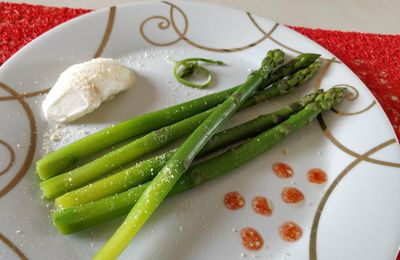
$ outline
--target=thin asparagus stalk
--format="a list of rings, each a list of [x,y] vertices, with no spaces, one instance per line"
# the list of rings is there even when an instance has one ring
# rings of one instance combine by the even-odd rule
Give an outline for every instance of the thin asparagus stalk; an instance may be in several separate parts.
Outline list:
[[[152,179],[157,174],[176,151],[175,149],[173,150],[158,156],[156,156],[138,163],[133,166],[107,177],[101,179],[95,182],[64,194],[62,196],[55,198],[55,205],[59,208],[68,208],[93,201],[95,201],[108,196],[119,193],[137,185],[144,183]]]
[[[238,89],[240,85],[235,87],[186,102],[169,107],[164,109],[137,116],[97,132],[74,142],[51,153],[36,162],[36,172],[42,181],[66,171],[70,168],[77,162],[86,158],[106,148],[128,139],[180,121],[216,106],[222,102]],[[301,54],[301,55],[282,66],[269,77],[259,89],[260,90],[282,78],[308,66],[316,60],[320,55],[314,54]]]
[[[148,181],[154,178],[154,174],[161,170],[163,166],[176,150],[173,150],[162,155],[153,157],[147,160],[140,162],[129,168],[78,189],[69,192],[55,199],[56,206],[62,208],[67,208],[94,201],[122,192],[130,188]],[[209,154],[219,149],[235,143],[258,134],[281,122],[293,114],[304,108],[307,104],[311,103],[320,92],[314,92],[304,97],[300,100],[272,113],[260,116],[254,119],[221,132],[212,137],[198,155],[198,157],[204,155]]]
[[[218,156],[190,167],[188,171],[177,183],[168,195],[168,197],[195,187],[235,169],[246,163],[285,139],[286,136],[294,133],[303,126],[310,122],[322,111],[327,110],[341,101],[345,92],[345,88],[333,88],[328,91],[319,95],[315,101],[299,112],[291,116],[287,120],[271,129],[249,140],[242,145],[229,150]],[[59,231],[64,234],[72,233],[117,217],[122,216],[128,213],[132,207],[138,200],[140,196],[150,183],[150,182],[137,186],[127,191],[92,202],[84,204],[71,208],[57,210],[52,213],[52,217],[55,224]]]
[[[243,84],[230,96],[212,112],[212,114],[188,137],[167,162],[145,190],[122,224],[113,235],[92,259],[113,259],[119,256],[125,249],[140,229],[158,207],[168,194],[182,175],[186,172],[197,154],[213,135],[233,114],[248,98],[255,94],[258,86],[268,78],[275,68],[275,64],[280,63],[283,58],[283,52],[279,50],[274,50],[268,52],[262,63],[261,68],[249,76],[244,84]]]

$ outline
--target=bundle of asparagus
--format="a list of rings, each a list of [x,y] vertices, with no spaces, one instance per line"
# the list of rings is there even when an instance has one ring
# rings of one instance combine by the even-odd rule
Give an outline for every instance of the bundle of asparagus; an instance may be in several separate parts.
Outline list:
[[[306,96],[299,101],[270,114],[262,116],[230,129],[214,134],[235,111],[246,108],[270,98],[286,94],[313,77],[320,67],[317,54],[303,54],[283,65],[284,53],[278,49],[268,52],[258,70],[250,74],[245,83],[233,88],[161,110],[136,117],[93,134],[64,147],[37,162],[37,173],[43,181],[41,185],[45,199],[55,199],[57,209],[51,214],[54,222],[61,233],[68,234],[130,212],[122,225],[95,257],[99,259],[115,258],[121,253],[140,228],[164,199],[168,196],[184,191],[230,171],[251,160],[312,120],[320,113],[341,101],[345,89],[335,88],[325,92],[319,91]],[[94,181],[131,161],[156,150],[192,132],[179,148],[138,163],[133,166],[102,179]],[[128,144],[78,168],[70,170],[74,163],[119,142],[141,134],[145,135]],[[245,142],[215,157],[191,166],[193,160],[200,157],[241,141]]]
[[[235,147],[215,157],[192,166],[174,187],[168,197],[200,185],[207,181],[227,173],[259,155],[284,139],[288,135],[295,132],[305,124],[309,122],[323,110],[327,110],[333,105],[339,103],[344,93],[344,88],[334,88],[326,92],[318,91],[306,96],[299,101],[270,114],[260,116],[255,119],[219,133],[214,136],[203,149],[200,154],[206,154],[214,149],[207,147],[221,147],[252,136],[253,138],[246,141],[240,146]],[[160,156],[154,157],[137,164],[131,168],[64,195],[56,199],[57,209],[52,213],[52,217],[58,229],[65,234],[72,233],[128,213],[148,185],[150,180],[154,177],[154,171],[159,171],[174,151],[173,150]],[[262,139],[255,137],[257,134],[269,136]],[[224,140],[232,140],[232,142],[224,142]],[[257,149],[253,149],[255,145],[260,147]],[[302,125],[297,124],[298,119]],[[160,157],[168,157],[160,159]]]

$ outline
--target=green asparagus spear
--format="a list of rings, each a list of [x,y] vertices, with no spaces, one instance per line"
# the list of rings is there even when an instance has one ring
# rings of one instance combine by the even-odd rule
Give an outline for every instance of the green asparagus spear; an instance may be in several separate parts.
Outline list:
[[[37,161],[36,166],[37,173],[42,181],[66,171],[70,168],[77,162],[86,158],[106,148],[125,140],[180,121],[216,106],[221,103],[235,91],[240,86],[238,86],[223,91],[169,107],[161,110],[141,115],[106,128],[61,148]],[[314,54],[302,54],[284,65],[277,70],[265,81],[263,86],[259,86],[259,90],[282,78],[308,66],[316,60],[320,55]]]
[[[69,192],[55,199],[56,206],[62,208],[66,208],[75,206],[104,198],[111,195],[122,192],[130,188],[148,181],[154,178],[154,174],[161,170],[161,169],[168,159],[171,158],[176,150],[173,150],[162,155],[153,157],[147,160],[141,162],[127,169],[102,179],[78,189]],[[315,92],[304,97],[300,100],[272,113],[266,115],[262,115],[252,120],[221,132],[212,137],[198,155],[199,156],[209,154],[219,149],[253,136],[279,123],[300,110],[313,101],[320,92]]]
[[[213,108],[209,110],[171,125],[152,132],[134,141],[87,164],[68,172],[43,181],[40,185],[43,192],[43,196],[47,199],[52,199],[72,190],[76,189],[101,176],[129,162],[166,145],[190,133],[213,112],[217,108]],[[244,103],[239,109],[243,109],[270,98],[286,94],[313,77],[320,67],[320,61],[312,63],[309,67],[300,70],[287,78],[279,81],[275,83],[270,87],[259,92]]]
[[[269,149],[278,143],[283,141],[286,136],[295,132],[300,128],[313,120],[321,111],[330,109],[334,105],[340,102],[345,92],[345,88],[333,88],[328,91],[318,95],[316,101],[308,105],[304,109],[290,117],[286,121],[263,133],[249,140],[242,145],[229,150],[218,156],[190,167],[187,173],[181,178],[168,195],[170,196],[195,187],[237,168]],[[137,186],[127,191],[93,202],[80,205],[72,208],[62,209],[58,209],[52,213],[52,217],[55,224],[59,231],[64,234],[72,233],[117,217],[122,216],[128,213],[132,207],[138,200],[140,196],[150,183],[150,182]]]
[[[209,117],[188,137],[167,162],[145,190],[122,224],[94,257],[94,259],[113,259],[119,256],[144,224],[158,207],[168,194],[182,175],[186,172],[197,154],[213,135],[233,114],[241,105],[257,91],[258,86],[267,79],[276,67],[283,59],[283,52],[279,50],[274,50],[268,52],[262,63],[261,68],[249,76],[244,84],[243,84],[229,97],[213,111]]]

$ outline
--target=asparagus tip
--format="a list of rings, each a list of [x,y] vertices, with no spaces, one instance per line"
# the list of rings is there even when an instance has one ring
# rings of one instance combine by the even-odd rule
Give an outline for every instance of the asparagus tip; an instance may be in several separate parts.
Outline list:
[[[315,60],[319,58],[321,55],[322,54],[312,53],[304,53],[298,56],[301,57],[303,59]]]
[[[301,54],[297,57],[296,62],[298,64],[311,64],[309,67],[312,65],[313,66],[320,66],[320,63],[318,63],[319,61],[316,62],[317,59],[321,56],[320,54],[312,53],[305,53]]]
[[[265,57],[262,61],[261,66],[261,68],[270,67],[274,65],[275,64],[281,64],[284,60],[284,54],[282,50],[278,49],[274,49],[268,51]]]
[[[340,87],[334,87],[323,93],[322,93],[316,97],[315,101],[320,105],[322,109],[327,110],[332,108],[332,106],[338,104],[343,98],[346,92],[346,88]]]

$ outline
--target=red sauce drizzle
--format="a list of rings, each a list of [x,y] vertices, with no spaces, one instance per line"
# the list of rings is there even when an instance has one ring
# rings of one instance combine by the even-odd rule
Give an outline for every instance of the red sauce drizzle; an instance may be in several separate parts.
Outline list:
[[[283,179],[285,178],[289,178],[293,176],[293,170],[288,164],[281,162],[276,162],[278,163],[274,163],[272,167],[274,174],[278,177]]]
[[[258,231],[253,228],[249,227],[245,227],[247,228],[243,228],[240,233],[242,239],[242,243],[243,245],[246,249],[256,251],[254,250],[259,250],[263,247],[264,243],[263,239],[259,233],[258,232]]]
[[[236,192],[230,192],[225,195],[224,199],[224,203],[227,208],[231,210],[236,210],[241,208],[245,205],[245,201],[242,195],[239,193],[235,191]]]
[[[304,200],[304,196],[302,192],[296,188],[294,187],[285,187],[282,191],[281,196],[284,202],[292,204],[297,203],[303,200]]]
[[[265,197],[261,196],[257,196],[253,198],[252,203],[252,207],[255,212],[261,215],[266,216],[271,216],[272,214],[272,209],[269,204],[267,199]]]
[[[325,183],[327,180],[327,174],[321,169],[317,168],[313,168],[308,171],[308,180],[310,183],[321,184]]]
[[[296,241],[301,238],[302,234],[302,230],[300,226],[299,226],[295,223],[291,221],[288,221],[284,223],[279,227],[279,233],[282,239],[289,242],[293,242]]]

